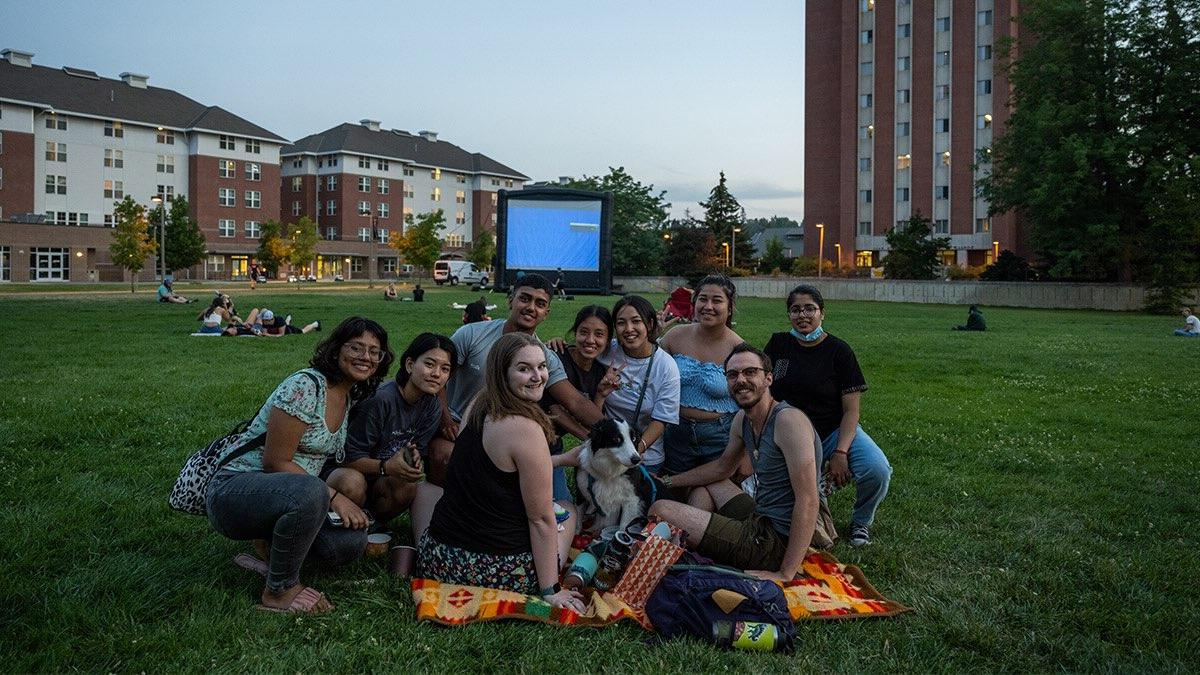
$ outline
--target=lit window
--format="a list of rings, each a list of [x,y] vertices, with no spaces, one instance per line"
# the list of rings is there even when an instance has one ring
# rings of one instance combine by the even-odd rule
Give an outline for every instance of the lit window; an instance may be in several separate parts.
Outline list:
[[[118,200],[123,199],[124,195],[123,186],[123,181],[103,180],[103,195],[105,199],[111,199]]]
[[[431,198],[432,201],[441,201],[441,192],[440,188],[436,187],[432,189]]]
[[[855,258],[856,266],[862,268],[873,267],[873,251],[864,250],[862,251],[857,251]]]
[[[461,225],[466,223],[466,217],[464,212],[458,210],[455,217],[455,223]]]
[[[466,183],[466,179],[465,175],[461,174],[456,174],[456,182],[462,184]]]
[[[123,125],[121,122],[111,121],[106,121],[104,129],[104,136],[118,138],[123,137]]]
[[[456,203],[463,204],[466,202],[465,195],[465,191],[460,190],[456,192]]]
[[[906,154],[898,155],[897,160],[897,170],[909,169],[911,166],[911,154]]]
[[[236,163],[231,160],[218,160],[218,176],[221,178],[234,178],[236,174]]]
[[[951,165],[951,154],[949,150],[941,152],[941,161],[944,165],[949,166]]]
[[[405,184],[404,189],[404,197],[409,199],[414,198],[414,189],[412,184]]]
[[[431,178],[436,181],[440,180],[441,172],[440,168],[431,169]]]

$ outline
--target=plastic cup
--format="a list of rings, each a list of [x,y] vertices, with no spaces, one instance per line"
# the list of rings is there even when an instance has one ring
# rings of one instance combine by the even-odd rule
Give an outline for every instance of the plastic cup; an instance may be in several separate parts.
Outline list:
[[[400,545],[396,545],[391,548],[389,556],[389,565],[388,569],[390,574],[395,577],[405,578],[410,577],[417,550],[413,546]]]

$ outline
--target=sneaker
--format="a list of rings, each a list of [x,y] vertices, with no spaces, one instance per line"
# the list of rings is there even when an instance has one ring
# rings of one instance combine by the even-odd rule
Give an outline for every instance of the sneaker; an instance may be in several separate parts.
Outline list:
[[[292,316],[293,315],[289,314],[285,316],[285,322],[284,320],[285,325],[290,326],[292,322]]]
[[[848,542],[851,546],[858,547],[872,544],[868,525],[856,524],[852,524]]]
[[[315,330],[317,331],[321,331],[322,327],[321,328],[321,323],[319,320],[315,322],[316,326]]]

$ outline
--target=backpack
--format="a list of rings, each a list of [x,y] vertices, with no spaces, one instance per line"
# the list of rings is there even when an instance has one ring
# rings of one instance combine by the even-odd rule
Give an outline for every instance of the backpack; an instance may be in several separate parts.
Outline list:
[[[714,643],[713,626],[716,621],[743,621],[769,623],[777,627],[783,645],[790,645],[795,635],[795,629],[782,588],[774,582],[760,579],[728,568],[704,565],[673,565],[648,599],[645,609],[648,618],[657,632],[666,639],[686,634]]]

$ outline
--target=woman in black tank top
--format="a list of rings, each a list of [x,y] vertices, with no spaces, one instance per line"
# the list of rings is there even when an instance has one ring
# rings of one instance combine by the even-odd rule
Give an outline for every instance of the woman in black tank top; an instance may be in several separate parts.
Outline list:
[[[558,584],[557,527],[552,502],[552,465],[548,445],[556,439],[551,421],[538,406],[548,380],[545,350],[534,336],[512,332],[500,338],[491,349],[485,365],[485,385],[468,410],[448,466],[444,493],[434,509],[430,526],[419,542],[419,563],[422,576],[447,583],[487,587],[540,595],[551,606],[583,612],[582,598],[576,591],[562,590]]]

